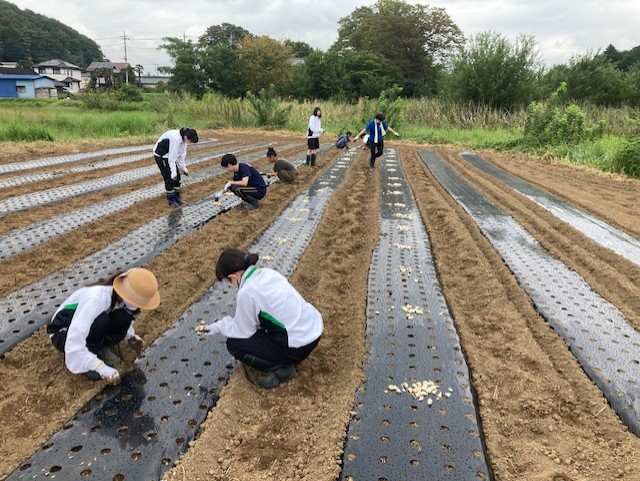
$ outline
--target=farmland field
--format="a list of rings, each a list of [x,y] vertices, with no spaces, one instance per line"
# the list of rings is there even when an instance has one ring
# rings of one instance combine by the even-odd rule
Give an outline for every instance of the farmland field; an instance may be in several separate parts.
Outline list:
[[[597,296],[613,307],[636,334],[640,327],[640,265],[600,244],[494,176],[484,173],[460,155],[464,148],[387,142],[387,156],[393,152],[407,181],[402,193],[413,197],[420,222],[426,232],[435,271],[466,361],[488,470],[472,479],[579,481],[640,480],[640,440],[621,419],[557,331],[553,329],[478,224],[437,179],[420,154],[431,150],[477,193],[522,226],[548,254],[576,273]],[[381,239],[381,198],[392,189],[382,181],[383,162],[371,172],[366,151],[358,150],[345,168],[289,280],[323,314],[325,330],[318,348],[298,368],[298,378],[268,392],[250,383],[240,367],[232,371],[212,408],[179,459],[169,458],[162,470],[167,480],[287,480],[328,481],[340,478],[365,481],[342,472],[346,433],[355,413],[354,396],[365,381],[369,358],[367,294],[372,255]],[[0,205],[7,205],[0,224],[2,247],[0,296],[6,298],[117,242],[144,225],[173,214],[160,192],[78,225],[13,254],[7,248],[10,239],[25,240],[27,228],[58,218],[66,226],[76,212],[127,194],[162,185],[158,171],[109,187],[65,195],[67,186],[118,178],[118,174],[155,165],[151,155],[131,162],[94,165],[125,154],[112,155],[0,174],[0,181],[41,173],[46,177],[0,189]],[[294,185],[274,184],[256,212],[233,206],[210,218],[143,262],[158,277],[162,300],[159,309],[139,315],[135,326],[150,348],[215,282],[215,262],[224,247],[250,248],[292,202],[326,172],[342,152],[328,145],[318,157],[318,169],[303,166]],[[54,350],[43,328],[19,342],[0,358],[0,415],[0,479],[17,477],[25,462],[106,386],[67,373],[61,354]],[[517,154],[477,151],[484,160],[635,239],[640,239],[640,182],[587,169],[539,161]],[[190,147],[187,162],[191,175],[183,181],[183,197],[194,207],[224,185],[228,175],[224,172],[186,183],[219,163],[220,152],[233,151],[252,160],[259,170],[267,169],[266,143],[271,141],[281,157],[302,159],[306,150],[305,139],[284,132],[225,131],[200,132],[201,138],[215,137],[216,142]],[[640,346],[633,352],[610,353],[609,364],[622,370],[622,358],[637,366]],[[29,205],[31,193],[48,190],[63,199]],[[13,150],[10,162],[26,162],[36,157],[27,148]],[[626,386],[634,402],[627,411],[639,411],[637,378]],[[123,372],[131,367],[136,354],[124,349]],[[445,471],[433,473],[432,480],[463,479]],[[600,319],[588,318],[595,337],[601,334]],[[570,295],[561,291],[549,293],[560,304]],[[213,159],[191,164],[193,156],[209,154]],[[379,475],[372,480],[401,481],[412,477],[392,478]],[[94,472],[85,479],[126,479],[111,476],[101,478]],[[62,468],[56,479],[73,479]],[[417,346],[417,356],[426,355],[427,346]],[[12,211],[10,199],[25,200]],[[423,466],[431,454],[421,452]],[[2,324],[11,317],[3,312]]]

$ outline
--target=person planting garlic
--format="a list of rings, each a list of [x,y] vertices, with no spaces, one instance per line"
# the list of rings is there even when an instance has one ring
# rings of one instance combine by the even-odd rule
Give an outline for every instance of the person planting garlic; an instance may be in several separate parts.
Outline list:
[[[209,335],[221,334],[227,338],[227,348],[232,356],[243,363],[249,379],[265,389],[273,388],[297,376],[295,365],[307,358],[319,343],[323,330],[323,321],[320,312],[300,295],[284,276],[274,270],[257,266],[258,254],[244,252],[237,249],[226,249],[220,256],[216,266],[217,281],[228,280],[237,290],[235,317],[227,316],[205,327]],[[255,381],[248,374],[247,366],[263,372]]]
[[[135,333],[133,325],[137,313],[142,309],[154,310],[160,303],[157,280],[152,272],[143,268],[133,268],[125,272],[117,275],[105,283],[86,286],[74,292],[62,303],[48,323],[46,330],[55,348],[64,354],[65,365],[70,372],[76,374],[83,374],[93,380],[103,379],[110,384],[117,384],[120,380],[120,372],[113,366],[122,360],[113,350],[124,339],[140,351],[143,346],[143,339]]]

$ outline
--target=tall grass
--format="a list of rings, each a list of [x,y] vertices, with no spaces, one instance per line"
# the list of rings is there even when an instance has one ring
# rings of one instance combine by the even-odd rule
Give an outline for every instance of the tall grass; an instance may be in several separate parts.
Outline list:
[[[236,128],[250,128],[257,125],[255,113],[247,99],[230,99],[214,94],[207,94],[201,100],[185,95],[145,94],[142,102],[119,102],[117,111],[88,107],[81,101],[13,100],[0,100],[0,141],[67,140],[86,138],[111,138],[131,136],[159,135],[163,130],[188,125],[197,129]],[[468,148],[501,148],[516,145],[527,119],[526,109],[509,112],[471,104],[465,104],[439,99],[405,99],[399,122],[402,138],[427,143],[455,143]],[[585,104],[579,106],[584,113],[585,127],[595,125],[602,119],[606,121],[604,138],[571,146],[550,147],[549,152],[568,161],[609,171],[621,171],[629,175],[639,175],[637,165],[619,159],[632,157],[624,138],[629,132],[629,119],[640,115],[638,110],[626,107],[618,108],[604,108]],[[322,124],[328,140],[349,129],[356,134],[375,113],[377,99],[364,98],[354,103],[330,101],[310,101],[293,103],[284,128],[304,135],[314,107],[321,106],[323,111]],[[281,101],[280,107],[290,106],[291,102]],[[91,101],[106,102],[106,97]],[[627,152],[621,156],[620,151],[625,148]],[[113,99],[108,100],[111,109]]]

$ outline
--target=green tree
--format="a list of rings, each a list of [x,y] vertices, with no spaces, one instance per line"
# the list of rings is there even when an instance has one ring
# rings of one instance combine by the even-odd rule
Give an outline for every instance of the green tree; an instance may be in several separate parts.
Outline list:
[[[442,8],[435,8],[422,5],[411,5],[401,0],[378,0],[373,7],[359,7],[351,15],[340,19],[338,37],[331,49],[338,50],[346,50],[350,49],[375,53],[386,59],[391,64],[399,68],[405,79],[405,92],[409,95],[423,93],[437,75],[437,66],[458,46],[463,42],[464,38],[459,28]]]
[[[201,53],[192,41],[184,41],[178,38],[172,37],[165,37],[160,47],[165,50],[172,59],[174,63],[174,67],[160,67],[159,70],[171,74],[171,78],[168,83],[167,88],[170,92],[185,92],[195,96],[200,99],[205,91],[205,86],[206,80],[205,75],[200,66],[201,60]]]
[[[568,97],[574,100],[591,102],[598,105],[618,106],[623,104],[625,99],[629,97],[628,85],[625,81],[625,74],[604,56],[589,52],[581,56],[574,56],[570,60],[566,74],[567,92]]]
[[[360,97],[376,97],[385,89],[397,83],[402,83],[403,78],[399,69],[391,64],[384,58],[377,54],[369,52],[345,51],[335,51],[331,50],[325,53],[316,50],[305,59],[305,68],[309,82],[309,91],[306,98],[312,98],[344,100],[356,100]]]
[[[291,48],[267,36],[247,37],[243,39],[238,47],[239,67],[247,87],[251,92],[256,93],[273,84],[278,91],[290,83],[292,66],[290,61],[293,55]]]
[[[288,39],[284,39],[284,45],[290,47],[293,53],[294,57],[301,58],[305,58],[313,52],[313,48],[307,43],[300,41],[295,41]]]
[[[445,94],[458,101],[470,101],[497,108],[509,109],[513,107],[525,105],[532,100],[536,84],[542,68],[533,36],[520,35],[512,45],[502,34],[494,32],[482,32],[471,38],[466,45],[453,57]]]
[[[222,24],[209,27],[199,39],[200,46],[225,46],[235,50],[238,46],[245,38],[254,36],[250,32],[242,27],[227,23],[222,23]]]

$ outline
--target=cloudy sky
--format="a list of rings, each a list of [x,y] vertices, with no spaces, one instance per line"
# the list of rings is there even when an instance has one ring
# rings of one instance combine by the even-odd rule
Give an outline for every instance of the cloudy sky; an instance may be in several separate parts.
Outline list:
[[[147,73],[155,73],[157,67],[171,64],[168,55],[157,49],[162,37],[169,36],[195,40],[210,26],[228,23],[240,26],[255,34],[283,40],[287,38],[308,43],[314,48],[325,50],[337,39],[338,19],[349,15],[359,6],[372,5],[374,0],[194,0],[183,2],[173,0],[111,0],[103,2],[80,0],[8,0],[22,9],[28,9],[58,20],[94,40],[111,61],[123,61],[125,57],[123,36],[127,36],[127,60],[131,65],[141,64]],[[627,50],[640,44],[640,0],[489,0],[481,1],[461,0],[421,2],[408,0],[408,3],[444,8],[467,37],[488,30],[501,33],[513,42],[519,34],[534,35],[542,59],[547,66],[568,62],[572,55],[582,55],[590,51],[602,50],[611,43],[619,50]]]

